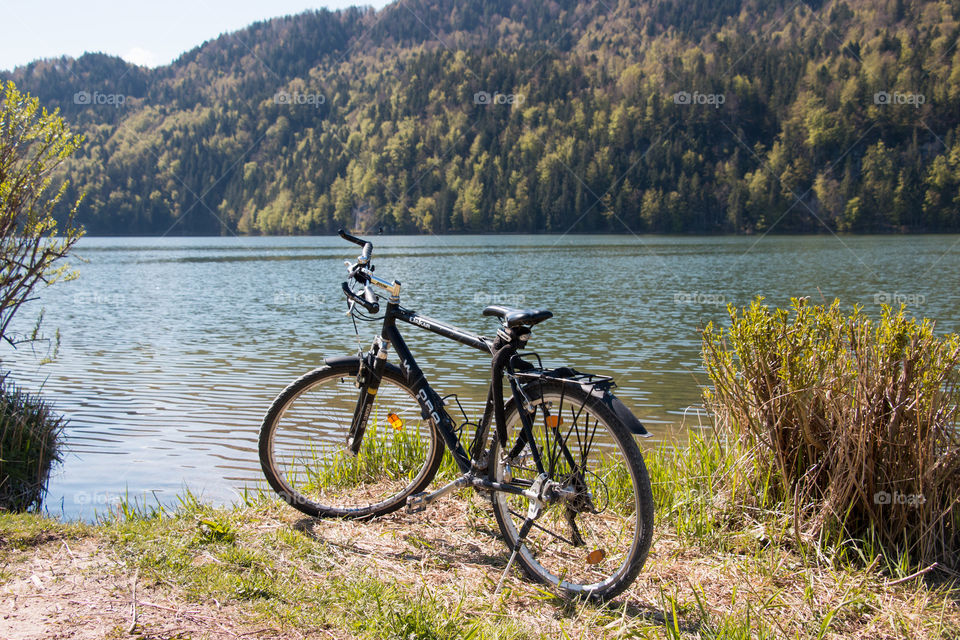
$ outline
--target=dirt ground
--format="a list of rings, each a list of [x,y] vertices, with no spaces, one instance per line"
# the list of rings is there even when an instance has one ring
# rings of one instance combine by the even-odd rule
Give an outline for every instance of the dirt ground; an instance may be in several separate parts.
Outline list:
[[[132,566],[95,536],[70,539],[47,533],[46,538],[24,549],[4,549],[0,559],[0,640],[124,638],[165,639],[192,638],[353,638],[347,630],[282,628],[251,619],[241,603],[193,602],[176,584],[144,580]],[[412,515],[400,512],[368,522],[309,519],[284,506],[259,513],[241,527],[245,540],[253,543],[277,529],[291,529],[314,541],[335,567],[323,576],[277,559],[279,566],[298,571],[304,580],[320,582],[331,577],[364,574],[409,585],[413,592],[426,585],[453,607],[459,602],[467,614],[516,618],[533,635],[559,636],[560,625],[585,631],[591,626],[589,611],[580,624],[571,618],[569,610],[542,603],[542,593],[515,569],[506,579],[494,613],[493,594],[509,557],[491,515],[468,508],[468,501],[454,498],[434,504],[424,513]],[[641,603],[636,596],[651,589],[653,577],[641,575],[637,584],[647,587],[627,596],[651,621],[664,621],[654,602]],[[198,556],[196,563],[208,561]]]
[[[2,567],[4,574],[14,576],[0,587],[0,638],[7,640],[65,639],[82,640],[135,637],[144,639],[266,637],[272,636],[269,629],[260,630],[236,624],[238,612],[212,603],[206,606],[185,603],[176,594],[176,589],[163,585],[144,585],[139,576],[94,539],[66,540],[54,538],[27,550],[9,552]]]
[[[658,528],[647,564],[632,587],[616,600],[618,620],[611,621],[611,611],[583,605],[565,606],[551,601],[516,570],[506,579],[501,595],[492,596],[508,559],[506,549],[489,514],[469,501],[452,497],[419,514],[398,513],[369,522],[307,519],[285,505],[250,510],[235,519],[243,544],[257,550],[277,530],[293,531],[311,540],[329,568],[321,574],[285,557],[273,558],[278,572],[320,585],[333,576],[370,575],[410,585],[412,593],[425,586],[451,607],[460,605],[464,614],[487,623],[504,616],[517,621],[532,637],[593,637],[639,633],[641,637],[663,637],[665,622],[665,596],[688,604],[678,612],[677,627],[684,636],[698,637],[701,631],[720,630],[726,621],[758,620],[784,637],[942,638],[942,633],[929,633],[930,611],[951,622],[949,628],[960,628],[960,606],[954,598],[941,605],[918,585],[888,583],[876,573],[842,574],[822,568],[805,567],[788,555],[757,560],[685,546],[669,533]],[[0,557],[0,636],[1,640],[124,638],[160,639],[193,638],[348,638],[351,632],[333,628],[293,629],[254,618],[243,600],[195,602],[173,581],[142,578],[132,564],[96,534],[75,537],[48,534],[22,547],[7,545]],[[818,634],[826,612],[831,612],[827,633]],[[864,601],[851,607],[851,594]],[[196,562],[216,561],[199,554]]]

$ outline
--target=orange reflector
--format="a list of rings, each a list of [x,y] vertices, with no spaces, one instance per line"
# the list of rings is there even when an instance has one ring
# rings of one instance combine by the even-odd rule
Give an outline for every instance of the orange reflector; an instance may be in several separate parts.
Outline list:
[[[593,565],[600,563],[606,556],[606,552],[601,549],[595,549],[594,551],[590,552],[587,556],[586,560],[588,564]]]
[[[547,415],[546,418],[546,425],[550,428],[557,428],[562,423],[562,419],[557,415]]]
[[[388,413],[387,419],[391,426],[396,430],[400,430],[403,426],[403,420],[398,416],[394,413]]]

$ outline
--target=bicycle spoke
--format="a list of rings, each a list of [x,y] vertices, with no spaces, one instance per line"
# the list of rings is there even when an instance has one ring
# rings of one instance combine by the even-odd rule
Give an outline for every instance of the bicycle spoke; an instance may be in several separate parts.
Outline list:
[[[588,417],[584,426],[584,444],[581,449],[581,464],[584,469],[587,465],[587,463],[599,422],[594,419],[594,426],[591,433],[589,428],[590,420]]]
[[[604,420],[615,419],[595,395],[576,396],[579,388],[570,386],[571,394],[567,395],[568,384],[556,383],[530,402],[543,405],[535,414],[537,439],[528,445],[543,448],[549,480],[564,491],[562,496],[547,502],[528,533],[519,562],[533,577],[568,591],[603,598],[620,591],[632,580],[646,556],[650,537],[649,516],[645,515],[643,525],[637,501],[637,472],[633,470],[624,447],[636,446],[625,426],[618,422],[612,425]],[[526,518],[525,498],[516,495],[494,494],[495,512],[504,534],[513,544]],[[531,484],[538,476],[537,470],[521,462],[511,468],[515,482],[521,479]],[[513,410],[506,425],[512,434],[520,428],[518,411]]]
[[[573,542],[554,532],[549,530],[534,522],[532,528],[540,530],[567,544],[573,546]],[[526,518],[525,514],[521,514],[512,510],[508,510],[510,514],[517,518],[522,522]]]

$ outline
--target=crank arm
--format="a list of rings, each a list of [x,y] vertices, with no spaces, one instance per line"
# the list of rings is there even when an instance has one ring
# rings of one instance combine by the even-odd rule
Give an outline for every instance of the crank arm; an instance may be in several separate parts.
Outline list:
[[[418,513],[424,511],[429,504],[449,493],[459,488],[467,486],[470,482],[470,475],[466,474],[431,493],[422,492],[408,496],[406,503],[406,508],[408,513]]]

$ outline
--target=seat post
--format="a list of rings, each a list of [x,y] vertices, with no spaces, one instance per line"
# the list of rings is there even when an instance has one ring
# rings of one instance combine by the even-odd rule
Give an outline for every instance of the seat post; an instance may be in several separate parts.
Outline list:
[[[524,347],[531,336],[531,329],[527,326],[520,325],[513,327],[502,326],[497,333],[497,338],[500,340],[494,342],[494,350],[497,351],[499,346],[510,345],[516,349]]]

